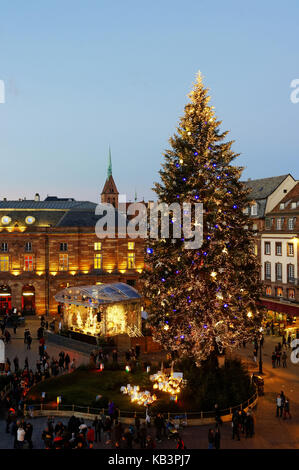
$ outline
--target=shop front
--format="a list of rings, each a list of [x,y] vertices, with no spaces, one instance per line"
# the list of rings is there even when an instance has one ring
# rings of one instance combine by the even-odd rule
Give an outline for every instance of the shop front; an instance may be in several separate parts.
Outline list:
[[[35,312],[35,290],[34,286],[30,285],[25,285],[22,290],[22,313],[25,315],[33,315]]]
[[[297,324],[297,318],[299,322],[299,307],[299,306],[289,303],[269,301],[269,300],[262,299],[262,304],[267,310],[266,318],[267,316],[267,322],[273,322],[274,331],[281,335],[285,328],[290,327],[295,328],[293,329],[299,328],[299,323]]]
[[[0,314],[3,315],[9,313],[12,307],[11,302],[11,290],[9,286],[5,285],[1,285],[0,288]]]

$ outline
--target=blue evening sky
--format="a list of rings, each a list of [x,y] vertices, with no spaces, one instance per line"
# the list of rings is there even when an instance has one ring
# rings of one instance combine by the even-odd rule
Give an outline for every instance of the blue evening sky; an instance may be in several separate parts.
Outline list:
[[[6,85],[6,104],[0,104],[1,198],[33,197],[34,193],[73,197],[80,199],[97,201],[106,177],[108,145],[112,148],[113,173],[118,189],[132,199],[136,190],[139,199],[153,199],[152,184],[157,179],[163,152],[168,146],[168,139],[175,129],[197,71],[201,70],[210,89],[218,117],[223,120],[223,129],[229,129],[231,138],[235,140],[234,150],[243,153],[236,163],[246,167],[243,177],[256,178],[291,173],[299,179],[299,105],[290,101],[290,82],[299,77],[299,60],[298,27],[299,5],[297,0],[285,2],[274,0],[242,2],[238,0],[215,1],[187,0],[136,1],[106,0],[7,0],[0,3],[0,78]]]

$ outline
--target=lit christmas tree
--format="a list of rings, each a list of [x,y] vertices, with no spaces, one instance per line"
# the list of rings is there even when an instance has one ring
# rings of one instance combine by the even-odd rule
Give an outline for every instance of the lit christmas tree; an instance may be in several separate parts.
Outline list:
[[[208,90],[204,88],[200,72],[180,122],[176,134],[170,139],[171,149],[165,153],[165,160],[160,173],[162,182],[154,184],[159,202],[172,203],[176,201],[194,203],[203,202],[203,245],[198,249],[186,249],[183,238],[175,239],[167,238],[151,241],[147,250],[144,278],[144,295],[149,301],[149,321],[152,327],[154,339],[159,342],[168,350],[177,351],[180,357],[185,356],[193,357],[198,365],[213,354],[221,353],[224,349],[235,347],[257,336],[263,315],[257,305],[261,290],[258,262],[254,252],[254,238],[250,220],[243,210],[248,206],[247,191],[239,180],[243,168],[230,164],[238,155],[232,151],[232,141],[224,142],[228,132],[220,132],[220,123],[209,103]]]

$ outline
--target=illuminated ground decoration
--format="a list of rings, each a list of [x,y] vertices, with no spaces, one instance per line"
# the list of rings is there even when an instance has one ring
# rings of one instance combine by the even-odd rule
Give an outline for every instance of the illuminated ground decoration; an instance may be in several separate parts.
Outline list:
[[[151,395],[150,391],[140,391],[140,387],[138,386],[133,386],[129,384],[127,386],[123,386],[119,389],[123,394],[127,394],[130,398],[131,402],[134,402],[138,404],[138,405],[142,405],[146,406],[152,404],[157,398],[155,394]]]
[[[154,382],[153,388],[157,390],[157,389],[161,391],[169,393],[172,398],[173,396],[175,400],[177,400],[177,396],[181,391],[182,388],[185,384],[183,380],[183,373],[179,372],[172,372],[168,375],[162,370],[155,374],[150,376],[150,380]]]
[[[170,376],[163,371],[163,365],[161,368],[162,370],[150,376],[150,380],[154,382],[153,389],[169,393],[172,400],[177,400],[177,396],[181,391],[182,387],[187,383],[183,379],[183,372],[173,372],[171,368]],[[126,386],[121,386],[120,391],[124,394],[126,394],[130,397],[131,401],[137,403],[137,404],[146,406],[154,402],[157,398],[156,394],[151,395],[150,391],[140,391],[140,386],[133,386],[129,384]]]

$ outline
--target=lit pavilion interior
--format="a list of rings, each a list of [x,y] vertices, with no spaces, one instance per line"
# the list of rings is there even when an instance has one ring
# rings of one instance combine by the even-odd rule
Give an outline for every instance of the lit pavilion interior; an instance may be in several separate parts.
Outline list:
[[[141,336],[141,297],[137,290],[125,283],[112,283],[110,284],[105,284],[69,287],[59,292],[55,296],[55,300],[62,305],[63,315],[63,327],[68,330],[86,335],[111,337],[122,334],[126,334],[131,337]]]

